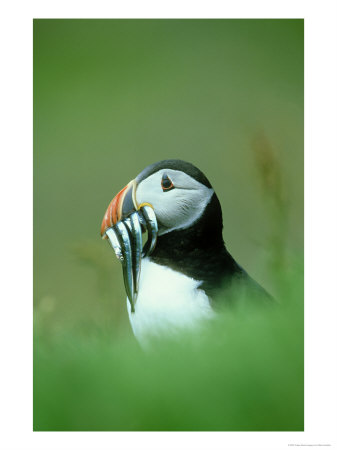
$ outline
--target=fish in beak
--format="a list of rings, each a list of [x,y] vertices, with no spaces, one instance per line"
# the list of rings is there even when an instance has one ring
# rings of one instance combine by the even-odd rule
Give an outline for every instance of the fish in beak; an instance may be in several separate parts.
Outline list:
[[[156,217],[152,206],[148,203],[137,204],[136,197],[137,182],[132,180],[115,196],[109,205],[104,216],[101,227],[101,235],[103,239],[108,239],[115,253],[118,260],[122,263],[124,283],[127,295],[131,305],[131,311],[135,312],[135,305],[139,288],[139,283],[141,267],[141,258],[150,255],[155,248],[158,231],[158,227]],[[142,242],[142,233],[148,233],[148,238],[143,249]]]

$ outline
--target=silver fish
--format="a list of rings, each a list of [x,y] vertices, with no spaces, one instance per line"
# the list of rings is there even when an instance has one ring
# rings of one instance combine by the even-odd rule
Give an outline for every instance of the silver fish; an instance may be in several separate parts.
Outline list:
[[[108,228],[105,233],[108,238],[110,243],[113,248],[117,258],[122,263],[124,283],[126,291],[131,307],[131,312],[135,312],[135,305],[139,289],[139,284],[141,268],[141,258],[150,255],[153,251],[156,244],[158,232],[158,227],[156,217],[153,209],[146,205],[141,207],[138,211],[134,212],[129,216],[118,222],[112,227]],[[142,231],[147,231],[148,235],[147,241],[142,250]]]

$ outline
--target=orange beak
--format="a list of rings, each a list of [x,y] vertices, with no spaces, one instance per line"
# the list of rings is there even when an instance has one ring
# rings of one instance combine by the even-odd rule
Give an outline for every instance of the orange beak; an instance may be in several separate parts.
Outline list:
[[[136,181],[132,180],[116,195],[110,203],[105,213],[101,226],[101,234],[102,238],[106,239],[107,237],[105,233],[107,229],[112,227],[123,218],[132,212],[138,209],[135,197]]]
[[[135,180],[132,180],[115,196],[109,205],[104,216],[101,226],[101,236],[108,239],[117,257],[122,264],[124,283],[128,299],[131,306],[131,312],[135,312],[135,304],[139,288],[140,273],[142,256],[150,255],[154,249],[156,244],[158,232],[158,227],[157,220],[152,205],[145,203],[138,204],[136,200],[136,194],[137,184]],[[147,231],[148,238],[143,248],[142,235]]]

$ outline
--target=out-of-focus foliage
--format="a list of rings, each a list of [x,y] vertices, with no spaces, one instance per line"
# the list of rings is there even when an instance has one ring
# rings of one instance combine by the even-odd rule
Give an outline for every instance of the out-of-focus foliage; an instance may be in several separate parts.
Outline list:
[[[34,323],[35,327],[34,364],[34,429],[121,430],[144,429],[303,430],[303,194],[303,20],[34,20]],[[121,269],[108,244],[100,240],[99,231],[104,211],[114,194],[150,163],[167,158],[179,158],[192,162],[206,173],[217,193],[223,208],[224,236],[228,249],[242,266],[277,298],[278,306],[265,309],[255,308],[240,300],[236,308],[224,310],[215,323],[196,334],[182,335],[178,342],[161,342],[148,353],[142,352],[134,341],[128,323]]]
[[[292,280],[287,279],[288,293],[280,305],[261,308],[239,301],[236,307],[224,309],[215,320],[192,333],[183,333],[174,340],[158,340],[144,352],[132,338],[118,337],[106,328],[86,330],[82,332],[68,330],[60,335],[47,337],[40,329],[36,332],[34,364],[34,430],[227,430],[231,431],[254,430],[279,430],[298,431],[304,428],[303,401],[303,303],[302,274],[300,270]]]

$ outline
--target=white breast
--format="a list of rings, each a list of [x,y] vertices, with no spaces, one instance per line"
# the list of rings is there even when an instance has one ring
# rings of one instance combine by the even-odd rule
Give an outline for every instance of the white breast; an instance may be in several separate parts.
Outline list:
[[[151,335],[173,334],[178,330],[182,328],[190,328],[196,325],[205,318],[209,318],[213,316],[213,311],[210,305],[209,299],[204,291],[197,289],[201,282],[188,277],[169,268],[150,262],[148,258],[144,258],[142,263],[138,296],[135,307],[135,312],[131,313],[129,301],[127,301],[127,306],[130,320],[133,331],[137,339],[142,343]]]

